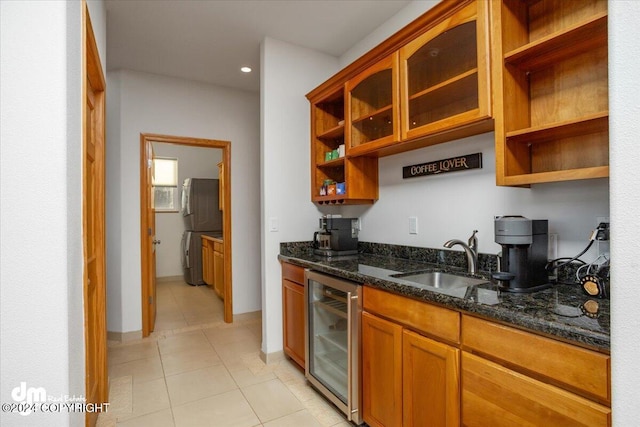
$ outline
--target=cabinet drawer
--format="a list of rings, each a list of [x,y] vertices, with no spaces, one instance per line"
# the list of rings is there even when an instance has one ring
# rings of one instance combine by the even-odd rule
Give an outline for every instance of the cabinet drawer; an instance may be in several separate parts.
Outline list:
[[[223,243],[220,241],[214,240],[213,243],[213,250],[222,253],[223,251]]]
[[[282,265],[282,278],[287,279],[293,282],[300,284],[304,284],[304,268],[289,263],[283,262]]]
[[[363,306],[366,311],[373,312],[414,329],[425,335],[436,337],[454,343],[460,343],[460,314],[454,311],[380,290],[366,286],[363,289]]]
[[[606,355],[509,327],[493,323],[469,316],[462,315],[462,343],[465,350],[474,350],[500,362],[506,362],[518,369],[543,379],[548,382],[555,383],[580,394],[610,405],[610,356]]]
[[[611,409],[556,387],[539,381],[494,363],[462,351],[462,425],[483,427],[516,426],[607,426],[611,426]]]

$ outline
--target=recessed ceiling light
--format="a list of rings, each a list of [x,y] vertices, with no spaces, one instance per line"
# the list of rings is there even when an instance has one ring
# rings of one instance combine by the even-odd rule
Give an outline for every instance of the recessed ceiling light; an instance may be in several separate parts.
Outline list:
[[[239,69],[244,73],[249,73],[253,70],[250,67],[244,66]]]

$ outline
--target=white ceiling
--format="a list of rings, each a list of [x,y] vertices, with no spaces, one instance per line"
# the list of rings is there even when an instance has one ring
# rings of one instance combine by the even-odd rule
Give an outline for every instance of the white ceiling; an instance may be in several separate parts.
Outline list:
[[[177,77],[231,87],[259,91],[260,43],[266,36],[337,56],[341,55],[409,3],[409,0],[112,0],[107,0],[107,70],[127,69]],[[249,74],[240,73],[239,68],[246,65],[254,70]]]

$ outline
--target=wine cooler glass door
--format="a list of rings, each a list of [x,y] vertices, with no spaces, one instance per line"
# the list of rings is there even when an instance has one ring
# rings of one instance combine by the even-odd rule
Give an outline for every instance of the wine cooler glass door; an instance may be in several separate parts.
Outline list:
[[[349,392],[349,303],[351,294],[328,286],[313,280],[309,280],[309,297],[308,301],[309,325],[309,372],[321,383],[345,404],[349,404],[348,400]]]

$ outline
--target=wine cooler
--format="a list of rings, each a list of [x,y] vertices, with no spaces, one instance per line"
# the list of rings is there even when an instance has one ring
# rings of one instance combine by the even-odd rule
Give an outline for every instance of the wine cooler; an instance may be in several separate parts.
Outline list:
[[[306,352],[305,375],[310,383],[346,415],[348,420],[356,424],[362,424],[361,403],[360,344],[361,287],[359,284],[319,273],[314,271],[305,270],[305,297],[307,308],[305,315],[306,327]]]

